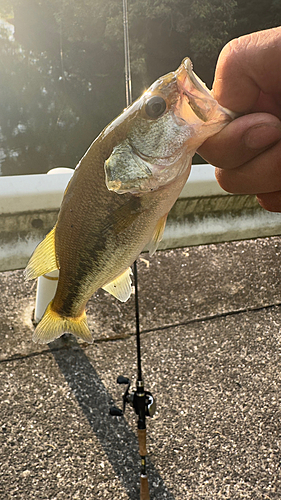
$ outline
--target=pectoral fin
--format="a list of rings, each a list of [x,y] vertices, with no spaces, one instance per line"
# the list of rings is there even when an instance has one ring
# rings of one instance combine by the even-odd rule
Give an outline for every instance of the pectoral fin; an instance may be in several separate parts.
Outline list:
[[[37,246],[29,261],[27,266],[25,270],[25,276],[27,280],[34,279],[40,276],[60,268],[59,265],[56,254],[55,249],[55,235],[56,225],[46,236],[42,242]]]
[[[148,245],[149,255],[153,255],[157,249],[159,244],[162,239],[165,227],[168,214],[165,214],[164,216],[160,218],[155,228],[153,233],[152,238]]]
[[[141,197],[133,196],[121,206],[114,212],[110,214],[110,222],[104,226],[103,232],[112,231],[117,235],[123,232],[129,228],[138,218],[148,211],[148,208],[143,207]]]
[[[102,287],[106,291],[122,302],[126,302],[129,298],[131,294],[132,290],[132,284],[130,276],[133,274],[130,267],[126,271],[119,276],[113,281]]]

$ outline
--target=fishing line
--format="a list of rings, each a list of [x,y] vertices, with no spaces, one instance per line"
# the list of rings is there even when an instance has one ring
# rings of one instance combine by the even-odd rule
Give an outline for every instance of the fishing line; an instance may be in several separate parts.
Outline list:
[[[125,67],[125,82],[126,104],[127,107],[132,104],[132,87],[131,70],[130,61],[129,38],[128,11],[127,0],[122,0],[123,4],[123,25],[124,45]],[[135,260],[133,267],[134,280],[135,292],[135,320],[136,330],[137,352],[138,377],[138,381],[142,381],[141,360],[140,337],[139,305],[138,290],[138,274],[137,263]]]
[[[124,43],[125,66],[125,80],[126,102],[127,107],[132,104],[132,92],[131,73],[130,62],[129,39],[128,16],[128,11],[127,0],[123,0],[123,21]]]
[[[111,406],[110,411],[111,415],[119,416],[123,415],[127,404],[131,405],[138,416],[138,431],[139,453],[141,459],[140,480],[140,500],[150,500],[148,481],[146,470],[146,457],[147,453],[146,444],[146,416],[153,416],[156,408],[155,401],[151,393],[144,390],[144,383],[142,378],[141,363],[140,329],[139,312],[138,281],[137,261],[135,261],[133,267],[135,291],[135,309],[136,331],[137,355],[137,378],[136,389],[130,393],[130,380],[126,377],[122,376],[118,376],[117,383],[127,385],[123,398],[123,410]],[[129,46],[128,13],[127,0],[122,0],[123,4],[123,19],[124,41],[125,67],[125,78],[126,102],[127,108],[132,102],[132,93]]]
[[[65,76],[64,59],[63,37],[62,21],[63,13],[61,9],[61,16],[59,22],[59,50],[60,70],[61,74],[58,80],[63,82],[63,96],[62,103],[60,100],[60,105],[59,107],[60,109],[56,123],[56,125],[58,125],[60,121],[64,111],[66,103],[66,80]]]

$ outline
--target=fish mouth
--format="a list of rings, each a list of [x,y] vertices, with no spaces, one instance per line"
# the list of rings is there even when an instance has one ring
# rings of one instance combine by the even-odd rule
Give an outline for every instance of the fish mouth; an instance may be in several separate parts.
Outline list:
[[[180,117],[184,119],[186,122],[190,120],[191,116],[191,110],[202,122],[208,122],[214,118],[217,120],[230,121],[234,118],[233,113],[219,105],[212,95],[210,91],[200,79],[193,71],[192,63],[189,58],[185,58],[179,68],[175,73],[178,87],[180,94],[185,97],[185,105],[181,105],[180,113]]]

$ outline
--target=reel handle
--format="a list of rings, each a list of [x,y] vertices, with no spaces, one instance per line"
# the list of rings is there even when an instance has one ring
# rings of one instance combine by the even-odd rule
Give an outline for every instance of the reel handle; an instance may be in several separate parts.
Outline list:
[[[129,378],[125,377],[121,375],[119,375],[117,379],[117,383],[120,384],[126,384],[130,385],[130,381]]]
[[[109,412],[111,416],[121,416],[123,415],[123,411],[120,409],[114,406],[112,406],[111,408],[110,406]]]

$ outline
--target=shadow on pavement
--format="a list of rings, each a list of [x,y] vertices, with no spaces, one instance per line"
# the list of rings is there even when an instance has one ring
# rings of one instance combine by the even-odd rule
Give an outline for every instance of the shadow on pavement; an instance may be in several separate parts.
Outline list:
[[[138,452],[138,439],[131,429],[124,417],[112,417],[109,413],[109,408],[113,404],[113,400],[81,347],[76,343],[71,341],[71,347],[67,347],[66,340],[62,338],[50,344],[50,349],[59,367],[92,429],[95,433],[112,467],[122,483],[130,500],[139,500],[140,460]],[[174,500],[174,496],[168,489],[155,467],[148,458],[148,475],[151,500]]]

